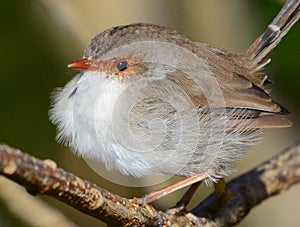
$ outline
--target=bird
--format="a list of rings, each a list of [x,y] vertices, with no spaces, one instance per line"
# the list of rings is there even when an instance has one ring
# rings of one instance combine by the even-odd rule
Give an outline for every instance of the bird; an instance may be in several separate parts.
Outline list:
[[[108,170],[117,170],[126,175],[141,177],[153,174],[163,174],[183,176],[185,179],[163,189],[144,196],[141,201],[150,203],[178,189],[204,181],[209,185],[229,175],[234,171],[232,164],[241,159],[248,149],[260,140],[264,129],[289,127],[293,124],[287,117],[289,111],[273,99],[265,86],[271,82],[263,72],[264,67],[270,62],[269,54],[277,45],[299,18],[299,0],[288,0],[272,22],[244,53],[239,54],[206,44],[193,41],[173,29],[158,25],[143,23],[137,23],[117,26],[106,30],[95,36],[90,42],[84,52],[83,57],[68,64],[69,68],[79,70],[78,74],[62,88],[56,89],[52,96],[52,104],[49,113],[51,122],[58,127],[57,140],[69,147],[78,156],[104,164]]]

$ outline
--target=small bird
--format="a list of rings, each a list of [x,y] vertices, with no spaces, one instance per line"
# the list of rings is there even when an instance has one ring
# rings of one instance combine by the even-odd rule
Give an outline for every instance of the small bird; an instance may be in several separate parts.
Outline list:
[[[153,24],[139,23],[113,27],[95,36],[85,50],[83,58],[70,63],[68,67],[81,71],[65,87],[54,91],[53,102],[50,112],[50,119],[58,128],[57,140],[71,147],[72,151],[83,158],[102,163],[110,170],[118,170],[123,174],[138,177],[154,174],[167,174],[187,177],[176,184],[145,196],[143,202],[149,203],[180,188],[203,181],[210,184],[233,173],[232,164],[241,158],[248,148],[260,140],[264,128],[282,128],[291,126],[291,122],[285,117],[289,112],[281,105],[274,101],[265,87],[269,80],[262,70],[270,62],[268,55],[299,18],[299,0],[288,0],[276,17],[263,34],[242,54],[236,54],[210,45],[192,41],[172,29]]]

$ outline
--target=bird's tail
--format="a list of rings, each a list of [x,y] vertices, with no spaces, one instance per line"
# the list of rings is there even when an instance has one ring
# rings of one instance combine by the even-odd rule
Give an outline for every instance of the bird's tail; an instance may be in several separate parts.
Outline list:
[[[248,49],[244,54],[247,57],[253,61],[254,67],[258,70],[268,63],[266,60],[267,55],[274,49],[281,40],[288,32],[295,23],[296,23],[300,16],[300,0],[287,0],[283,7],[272,22],[267,28],[262,35],[257,38]]]

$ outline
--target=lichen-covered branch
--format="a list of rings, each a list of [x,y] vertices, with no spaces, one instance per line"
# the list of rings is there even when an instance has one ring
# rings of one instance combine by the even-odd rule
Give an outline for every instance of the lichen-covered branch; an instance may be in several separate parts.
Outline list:
[[[111,193],[87,181],[81,179],[73,174],[67,172],[56,166],[55,162],[48,160],[43,161],[6,145],[0,145],[0,174],[3,175],[25,187],[27,191],[34,195],[39,194],[45,194],[55,198],[85,213],[114,226],[119,225],[151,226],[155,225],[155,219],[149,215],[146,209],[132,203],[128,200]]]
[[[195,220],[188,214],[181,213],[177,214],[168,214],[161,211],[156,211],[150,206],[143,206],[135,204],[132,200],[126,199],[112,193],[61,169],[56,166],[55,162],[48,160],[40,160],[11,147],[7,145],[0,145],[0,174],[3,175],[25,187],[27,191],[33,194],[45,194],[55,198],[87,214],[105,222],[110,226],[170,226],[173,224],[180,226],[191,226],[196,225]],[[199,223],[208,226],[226,226],[233,225],[242,220],[253,207],[267,198],[287,189],[292,185],[300,181],[300,140],[298,142],[280,153],[280,154],[243,175],[229,182],[228,188],[231,192],[231,196],[226,206],[216,212],[212,209],[210,204],[214,201],[214,195],[210,196],[191,211],[195,215],[199,217]]]

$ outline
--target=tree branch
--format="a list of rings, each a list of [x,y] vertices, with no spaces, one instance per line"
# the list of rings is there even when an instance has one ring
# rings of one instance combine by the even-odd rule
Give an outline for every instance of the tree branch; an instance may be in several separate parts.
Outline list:
[[[191,212],[200,217],[206,226],[212,226],[212,222],[216,226],[230,226],[238,223],[248,214],[251,209],[269,197],[279,194],[300,181],[300,140],[274,157],[258,166],[246,173],[234,179],[227,184],[227,188],[231,191],[231,197],[227,204],[217,213],[211,212],[209,206],[214,200],[214,196],[211,195],[195,208]]]
[[[33,195],[44,194],[59,200],[87,214],[112,225],[123,225],[131,223],[132,225],[141,226],[153,226],[155,222],[154,218],[150,216],[146,210],[139,206],[131,203],[128,199],[122,198],[105,190],[90,182],[83,180],[76,176],[61,169],[56,167],[56,163],[50,160],[43,161],[6,145],[0,145],[0,174],[5,176],[10,179],[25,187],[28,192]]]
[[[141,206],[136,204],[131,200],[116,195],[91,183],[61,169],[56,167],[56,163],[50,160],[43,161],[22,152],[7,145],[0,145],[0,174],[12,180],[25,187],[27,191],[34,195],[39,194],[45,194],[61,201],[87,214],[105,222],[109,225],[120,226],[151,226],[160,225],[169,226],[173,224],[188,226],[195,226],[194,219],[188,214],[168,214],[161,211],[156,211],[150,206]],[[215,200],[212,194],[190,212],[199,217],[199,222],[206,226],[224,226],[233,225],[242,220],[253,207],[267,198],[287,189],[292,185],[300,181],[300,140],[296,143],[268,161],[263,163],[247,173],[229,182],[228,187],[232,195],[225,207],[216,212],[211,209],[210,204]]]

